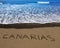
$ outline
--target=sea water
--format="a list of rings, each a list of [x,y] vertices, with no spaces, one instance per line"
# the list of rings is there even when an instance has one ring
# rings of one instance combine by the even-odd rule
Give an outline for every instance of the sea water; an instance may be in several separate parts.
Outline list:
[[[8,24],[21,23],[37,23],[41,24],[50,23],[60,23],[60,2],[51,2],[47,1],[41,2],[43,1],[39,2],[41,1],[37,1],[33,2],[21,2],[23,3],[18,2],[12,3],[13,2],[6,3],[8,2],[4,3],[6,2],[1,2],[0,5],[0,24]]]

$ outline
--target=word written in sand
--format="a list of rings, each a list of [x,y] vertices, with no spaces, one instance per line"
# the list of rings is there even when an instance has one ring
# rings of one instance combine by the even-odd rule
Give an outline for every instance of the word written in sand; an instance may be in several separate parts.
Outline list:
[[[4,39],[14,39],[25,40],[25,39],[32,40],[46,40],[55,41],[55,37],[54,39],[51,35],[45,35],[41,34],[43,35],[33,34],[10,34],[4,33],[6,34],[0,34],[0,40],[1,38]]]

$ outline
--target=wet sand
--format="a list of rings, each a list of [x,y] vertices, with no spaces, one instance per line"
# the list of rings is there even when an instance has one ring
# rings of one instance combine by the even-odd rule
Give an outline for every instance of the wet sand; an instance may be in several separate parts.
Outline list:
[[[41,28],[44,27],[42,28],[47,27],[60,27],[60,23],[48,23],[44,24],[34,23],[23,23],[17,24],[19,23],[15,24],[0,24],[0,28],[13,28],[18,29],[31,28]]]

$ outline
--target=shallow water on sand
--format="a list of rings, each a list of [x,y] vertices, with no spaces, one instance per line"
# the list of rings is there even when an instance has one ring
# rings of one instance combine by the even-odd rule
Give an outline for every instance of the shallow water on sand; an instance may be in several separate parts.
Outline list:
[[[54,4],[56,5],[50,4],[43,4],[33,3],[30,3],[26,4],[1,4],[0,7],[0,24],[7,24],[20,23],[38,23],[43,24],[47,23],[58,22],[56,23],[60,22],[60,5]]]

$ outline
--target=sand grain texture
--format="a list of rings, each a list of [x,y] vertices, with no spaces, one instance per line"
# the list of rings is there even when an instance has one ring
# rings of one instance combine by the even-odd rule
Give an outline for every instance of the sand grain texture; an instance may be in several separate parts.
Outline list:
[[[60,48],[60,27],[42,27],[44,28],[40,27],[38,28],[22,28],[18,29],[14,28],[0,28],[0,48]],[[29,34],[41,35],[40,36],[43,34],[45,36],[50,35],[53,39],[54,37],[55,41],[50,41],[52,40],[48,38],[48,40],[45,39],[41,40],[36,39],[38,40],[32,39],[33,40],[29,39],[25,38],[26,39],[16,39],[14,38],[10,39],[9,40],[9,35],[11,35],[12,33],[15,37],[18,33],[19,34],[25,35],[24,34],[26,35],[26,33],[29,37]],[[4,37],[8,37],[7,39],[3,38],[4,33],[5,34],[9,34],[8,35]]]

